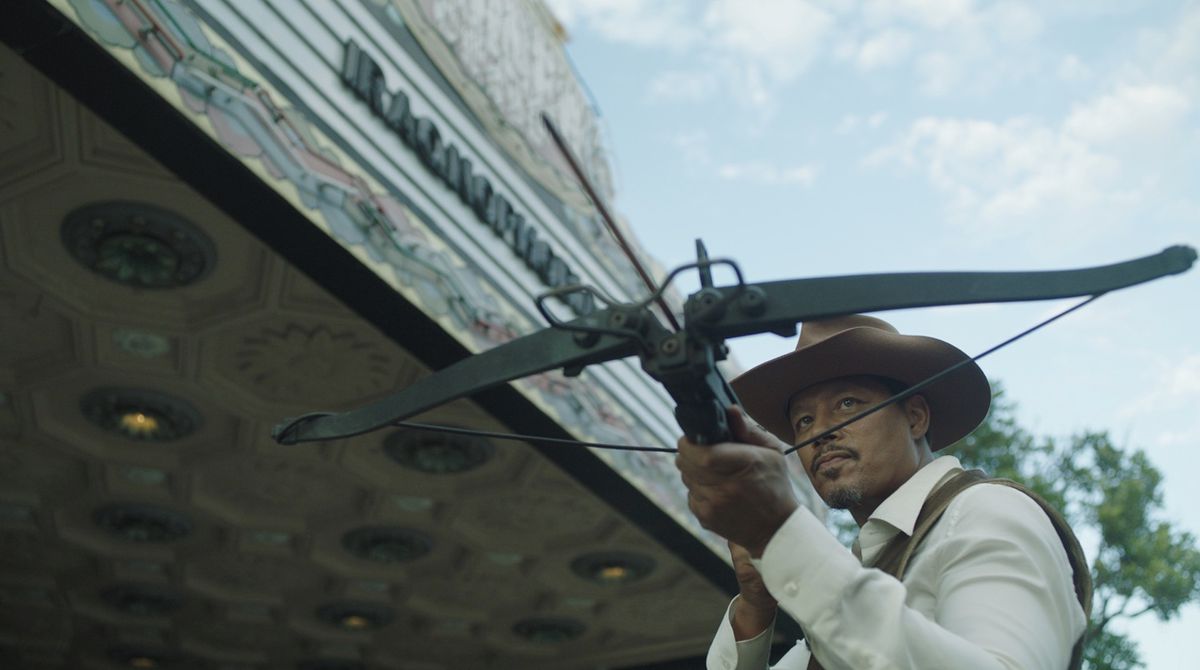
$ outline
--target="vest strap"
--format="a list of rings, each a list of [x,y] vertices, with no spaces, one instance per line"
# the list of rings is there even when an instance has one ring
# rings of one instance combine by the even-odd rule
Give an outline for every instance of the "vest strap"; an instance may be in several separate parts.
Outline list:
[[[1078,540],[1063,515],[1039,495],[1024,485],[1008,479],[988,477],[983,471],[976,469],[958,473],[927,498],[918,516],[912,536],[900,533],[885,545],[873,567],[902,580],[912,556],[957,495],[973,485],[986,483],[1008,486],[1024,493],[1039,505],[1050,520],[1067,554],[1072,570],[1075,593],[1084,611],[1086,619],[1090,620],[1092,601],[1092,582],[1087,562]],[[1078,670],[1081,666],[1086,633],[1074,644],[1069,670]],[[810,659],[807,670],[824,670],[814,654]]]

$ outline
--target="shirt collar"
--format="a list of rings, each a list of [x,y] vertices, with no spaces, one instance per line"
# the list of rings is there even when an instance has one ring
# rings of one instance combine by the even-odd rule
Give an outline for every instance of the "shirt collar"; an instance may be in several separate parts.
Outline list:
[[[963,469],[960,463],[954,456],[941,456],[918,470],[892,494],[882,502],[870,516],[869,520],[879,520],[908,535],[912,535],[917,518],[924,503],[932,491],[942,483],[943,478],[952,471]]]
[[[866,564],[870,564],[886,542],[900,532],[911,535],[922,507],[930,494],[948,478],[962,469],[960,462],[954,456],[942,456],[921,468],[878,506],[861,529],[852,549]]]

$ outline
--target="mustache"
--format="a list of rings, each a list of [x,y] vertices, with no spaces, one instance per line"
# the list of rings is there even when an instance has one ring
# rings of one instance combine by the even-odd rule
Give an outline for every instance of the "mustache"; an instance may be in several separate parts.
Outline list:
[[[853,448],[839,445],[827,448],[818,454],[812,462],[811,470],[815,473],[818,468],[826,456],[832,455],[839,456],[844,456],[854,460],[860,459],[858,451]]]

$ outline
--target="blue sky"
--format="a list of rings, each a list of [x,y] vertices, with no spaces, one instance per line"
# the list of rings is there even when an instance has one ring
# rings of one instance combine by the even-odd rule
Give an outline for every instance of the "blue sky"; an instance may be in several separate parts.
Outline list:
[[[1117,262],[1179,244],[1200,245],[1200,2],[1063,0],[1052,3],[903,0],[868,2],[797,0],[546,0],[570,34],[569,53],[599,107],[615,173],[616,205],[649,253],[668,266],[691,260],[693,237],[703,237],[712,255],[736,258],[750,280],[894,271],[1056,269]],[[1145,449],[1165,475],[1166,517],[1200,536],[1200,362],[1200,269],[1110,296],[981,362],[986,373],[1004,384],[1023,424],[1039,434],[1065,436],[1083,429],[1108,430],[1124,445]],[[937,335],[974,354],[1036,322],[1066,302],[945,308],[882,314],[904,332]],[[1147,616],[1131,626],[1151,670],[1186,667],[1188,634],[1200,629],[1200,608],[1193,603],[1177,623],[1163,624]],[[734,342],[735,354],[745,367],[790,350],[794,342],[764,335]]]

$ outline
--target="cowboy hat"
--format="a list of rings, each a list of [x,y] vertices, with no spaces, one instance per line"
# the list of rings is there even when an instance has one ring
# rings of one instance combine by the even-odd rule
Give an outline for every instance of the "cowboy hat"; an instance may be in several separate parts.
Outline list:
[[[757,366],[732,380],[731,384],[748,414],[781,440],[792,444],[794,435],[789,415],[789,402],[796,393],[818,383],[842,377],[868,375],[889,378],[910,387],[970,357],[946,342],[931,337],[904,335],[882,319],[861,315],[850,315],[803,323],[795,350]],[[920,390],[930,406],[931,422],[927,435],[931,449],[938,450],[964,437],[982,421],[990,405],[991,395],[989,383],[979,366],[972,361]]]

